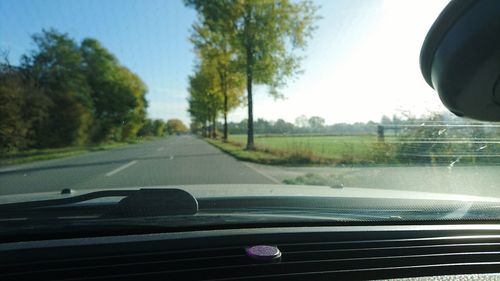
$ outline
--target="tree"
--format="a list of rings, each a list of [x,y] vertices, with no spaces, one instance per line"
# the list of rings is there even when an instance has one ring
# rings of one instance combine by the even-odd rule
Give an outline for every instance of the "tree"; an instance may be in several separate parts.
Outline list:
[[[145,119],[147,103],[145,97],[147,90],[146,86],[138,76],[119,64],[118,60],[95,39],[85,39],[79,45],[67,35],[53,30],[45,30],[32,36],[35,47],[29,54],[23,55],[21,66],[14,67],[9,64],[6,55],[0,67],[0,150],[4,151],[31,148],[56,147],[85,144],[90,141],[99,142],[112,138],[116,140],[124,140],[136,136],[138,131],[143,125]]]
[[[207,110],[203,106],[202,96],[201,98],[197,93],[192,90],[192,86],[190,86],[190,95],[187,100],[188,100],[188,112],[191,117],[191,124],[197,124],[197,127],[200,127],[203,138],[209,136],[208,125],[209,115]]]
[[[385,115],[383,115],[381,119],[381,122],[380,123],[384,125],[391,125],[392,123],[392,122],[391,118]]]
[[[232,0],[213,1],[195,0],[185,0],[186,4],[193,7],[197,10],[203,25],[216,32],[221,32],[229,36],[231,45],[236,50],[239,68],[238,72],[243,73],[246,79],[248,114],[247,149],[254,150],[253,107],[253,84],[259,84],[268,85],[270,89],[270,94],[276,97],[280,96],[278,89],[286,84],[286,79],[298,73],[300,57],[293,52],[296,49],[303,49],[314,28],[314,23],[318,17],[315,15],[317,8],[309,1],[294,2],[287,0],[271,0],[267,1],[253,0],[236,1]]]
[[[295,120],[295,124],[297,127],[304,128],[309,127],[309,122],[308,118],[304,115],[299,115]]]
[[[210,128],[211,132],[207,133],[213,138],[216,138],[216,121],[218,114],[223,109],[223,98],[218,86],[217,78],[217,74],[214,67],[210,63],[211,61],[202,60],[200,65],[197,66],[197,70],[194,75],[189,77],[189,86],[188,90],[190,94],[188,100],[189,106],[188,111],[195,120],[204,124],[206,128]]]
[[[63,146],[75,144],[79,145],[85,143],[88,139],[88,132],[93,120],[92,113],[94,109],[87,80],[81,68],[83,61],[78,45],[66,34],[62,34],[54,30],[48,31],[44,30],[39,34],[35,34],[32,38],[36,47],[30,54],[23,57],[23,68],[29,70],[29,74],[35,82],[47,95],[53,101],[53,106],[48,110],[49,118],[38,127],[40,139],[36,142],[41,146]]]
[[[138,131],[137,135],[142,137],[145,136],[163,136],[165,133],[166,129],[166,125],[164,121],[160,119],[152,119],[146,118],[143,122],[142,126]]]
[[[166,128],[166,124],[163,120],[159,119],[155,119],[153,122],[153,134],[156,136],[162,136],[165,134]]]
[[[289,123],[282,119],[278,119],[275,123],[274,125],[276,133],[283,134],[287,133],[291,133],[293,130],[293,124]]]
[[[28,145],[28,141],[27,136],[31,126],[24,117],[23,111],[26,107],[26,95],[22,78],[19,71],[6,63],[2,63],[0,66],[0,154],[6,152],[14,150],[26,148]]]
[[[188,128],[187,127],[181,120],[177,119],[171,119],[167,121],[166,126],[166,130],[169,135],[171,135],[179,133],[184,133],[188,132]]]
[[[189,129],[191,133],[195,134],[199,134],[199,132],[203,130],[203,124],[197,121],[193,120],[190,122],[190,126]]]
[[[262,118],[258,118],[255,122],[255,132],[263,134],[269,132],[271,126],[270,122]]]
[[[37,146],[38,134],[44,132],[38,129],[41,124],[45,124],[48,117],[48,108],[52,106],[52,102],[41,89],[37,88],[33,80],[26,74],[23,68],[11,66],[6,59],[5,62],[0,64],[0,153],[15,150],[21,150]]]
[[[235,72],[235,52],[230,43],[230,36],[225,31],[229,30],[226,22],[222,21],[218,21],[218,25],[217,32],[201,25],[198,23],[193,24],[193,33],[190,39],[195,46],[200,60],[204,63],[210,65],[216,69],[217,73],[217,83],[219,86],[219,90],[223,98],[223,106],[222,110],[224,122],[223,129],[223,141],[227,141],[228,137],[228,133],[227,118],[229,111],[240,105],[242,99],[244,88],[244,78],[241,73]]]
[[[129,70],[121,66],[116,58],[96,40],[87,38],[82,41],[80,48],[83,59],[83,69],[90,88],[90,92],[95,109],[94,114],[94,120],[92,137],[94,142],[98,142],[112,138],[116,140],[122,139],[121,132],[121,126],[126,122],[134,108],[141,105],[140,99],[142,98],[143,93],[134,93],[134,90],[144,91],[143,87],[140,89],[134,89],[127,80],[132,76]]]
[[[308,122],[310,127],[314,130],[318,130],[324,127],[325,121],[325,119],[321,117],[315,116],[313,116],[309,118]]]
[[[141,137],[147,136],[151,136],[155,133],[154,132],[153,120],[148,118],[144,120],[142,125],[139,130],[138,129],[137,135]]]
[[[131,95],[133,95],[135,99],[135,106],[132,108],[130,108],[122,120],[121,129],[121,140],[126,140],[136,136],[143,123],[146,118],[146,109],[148,105],[147,101],[145,96],[148,90],[146,85],[140,78],[140,77],[125,67],[121,66],[118,70],[121,77],[122,84],[120,83],[123,91],[129,91]]]

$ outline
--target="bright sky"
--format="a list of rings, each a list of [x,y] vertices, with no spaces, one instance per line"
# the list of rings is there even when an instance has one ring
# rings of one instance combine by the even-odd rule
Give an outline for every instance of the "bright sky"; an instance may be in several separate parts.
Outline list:
[[[378,121],[382,115],[390,115],[408,111],[418,115],[431,111],[444,110],[436,94],[425,82],[420,73],[418,59],[421,46],[427,31],[448,0],[324,0],[318,2],[322,7],[318,13],[324,18],[318,22],[319,28],[305,53],[307,57],[301,66],[306,72],[293,81],[282,91],[287,97],[283,100],[275,100],[267,96],[265,88],[259,87],[254,99],[255,117],[273,120],[280,118],[293,122],[298,115],[322,116],[329,123],[366,121],[371,120]],[[149,116],[153,118],[181,118],[188,123],[187,104],[187,76],[192,72],[194,57],[188,38],[190,27],[195,18],[195,11],[185,8],[180,0],[0,0],[0,48],[9,51],[11,63],[17,63],[21,55],[29,51],[33,47],[29,36],[46,28],[54,28],[69,35],[79,41],[86,37],[93,37],[101,41],[121,62],[139,75],[148,86]],[[238,121],[246,117],[246,109],[241,108],[229,114],[231,120]]]

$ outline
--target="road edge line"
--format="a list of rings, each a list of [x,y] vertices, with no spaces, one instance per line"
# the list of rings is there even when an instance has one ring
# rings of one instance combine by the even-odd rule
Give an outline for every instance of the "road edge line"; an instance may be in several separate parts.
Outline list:
[[[139,161],[136,160],[135,160],[128,162],[128,163],[121,166],[107,173],[106,174],[107,177],[113,176],[115,174],[135,164]]]
[[[263,176],[271,181],[276,184],[284,184],[275,178],[262,172],[255,167],[248,163],[242,161],[241,163],[247,167],[251,169],[256,172],[262,176]]]

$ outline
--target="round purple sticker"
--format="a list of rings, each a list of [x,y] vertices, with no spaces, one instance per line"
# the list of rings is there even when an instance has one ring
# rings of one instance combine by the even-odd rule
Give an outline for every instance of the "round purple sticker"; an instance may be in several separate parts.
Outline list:
[[[272,260],[281,257],[281,253],[279,249],[278,248],[274,246],[264,245],[256,245],[258,246],[253,246],[246,248],[246,252],[247,256],[255,259],[264,260]]]

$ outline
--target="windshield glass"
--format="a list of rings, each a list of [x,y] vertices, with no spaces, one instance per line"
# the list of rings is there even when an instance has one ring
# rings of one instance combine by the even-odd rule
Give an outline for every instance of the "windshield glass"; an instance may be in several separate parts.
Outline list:
[[[153,0],[90,0],[74,1],[52,0],[0,0],[0,204],[66,198],[97,191],[128,190],[147,187],[183,189],[199,200],[200,210],[211,211],[208,199],[239,198],[241,204],[226,203],[243,215],[262,205],[258,197],[286,196],[311,199],[310,203],[280,202],[292,206],[296,215],[315,205],[313,197],[337,198],[333,206],[356,207],[359,199],[376,198],[380,202],[396,198],[430,200],[426,206],[449,200],[494,202],[499,196],[500,124],[457,117],[444,106],[435,90],[428,85],[421,74],[419,56],[427,32],[449,1],[351,0],[247,0],[243,1]],[[400,212],[418,210],[417,215],[426,216],[426,210],[398,204]],[[154,195],[128,201],[154,205]],[[341,214],[344,221],[360,219],[345,212]],[[132,193],[109,194],[120,199]],[[93,195],[93,207],[103,198]],[[70,202],[76,206],[85,205],[78,199]],[[338,198],[344,198],[349,204],[338,204]],[[17,214],[17,207],[8,212],[11,217]],[[396,214],[378,216],[384,221]]]

